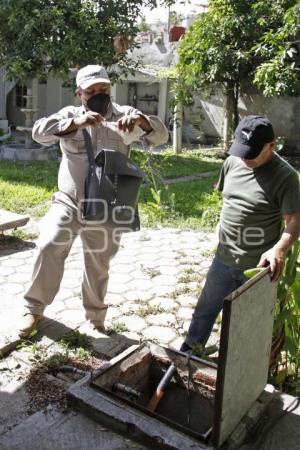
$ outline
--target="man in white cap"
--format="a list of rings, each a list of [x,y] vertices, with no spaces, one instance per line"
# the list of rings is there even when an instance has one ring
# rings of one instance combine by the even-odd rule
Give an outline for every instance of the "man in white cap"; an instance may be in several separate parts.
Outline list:
[[[166,143],[168,139],[167,128],[157,116],[148,116],[131,106],[120,106],[110,100],[111,84],[106,70],[101,65],[88,65],[78,71],[76,79],[77,88],[76,93],[81,101],[81,107],[69,106],[48,117],[37,120],[33,128],[33,139],[44,145],[51,145],[59,142],[62,152],[62,159],[59,170],[58,179],[59,192],[53,195],[52,204],[46,215],[42,220],[31,284],[24,296],[26,310],[19,331],[21,337],[28,336],[42,318],[47,305],[51,304],[59,289],[63,275],[65,262],[76,236],[80,235],[83,247],[84,265],[82,288],[82,298],[87,318],[99,332],[105,331],[104,322],[107,308],[104,303],[108,280],[108,272],[110,260],[118,251],[120,238],[112,228],[101,225],[97,226],[81,221],[79,212],[81,203],[84,199],[84,185],[88,170],[88,161],[82,129],[86,129],[90,135],[95,156],[104,148],[117,150],[128,156],[129,150],[119,133],[105,127],[105,121],[116,122],[119,130],[130,132],[138,126],[144,131],[144,139],[153,145]]]

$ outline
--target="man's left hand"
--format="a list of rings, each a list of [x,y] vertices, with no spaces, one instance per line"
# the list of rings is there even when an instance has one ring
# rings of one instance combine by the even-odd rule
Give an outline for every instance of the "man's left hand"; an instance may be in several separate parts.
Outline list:
[[[136,114],[131,114],[125,116],[118,120],[118,128],[123,131],[127,131],[132,132],[135,126],[140,126],[143,130],[148,132],[152,131],[152,128],[146,119],[146,118],[140,115]]]
[[[257,267],[265,267],[270,264],[271,272],[271,281],[276,282],[279,278],[283,270],[284,266],[285,258],[286,254],[285,253],[281,248],[275,246],[263,254],[262,255]]]

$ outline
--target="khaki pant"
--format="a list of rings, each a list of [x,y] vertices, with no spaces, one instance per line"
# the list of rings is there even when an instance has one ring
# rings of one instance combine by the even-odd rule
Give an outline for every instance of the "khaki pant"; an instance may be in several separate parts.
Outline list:
[[[60,192],[54,195],[51,207],[40,223],[40,235],[37,241],[37,251],[33,269],[32,282],[24,297],[26,301],[25,307],[32,313],[42,315],[45,307],[51,303],[58,292],[64,271],[64,265],[75,238],[79,235],[81,239],[84,255],[84,266],[82,288],[82,297],[87,319],[96,325],[103,325],[107,308],[104,303],[104,298],[106,294],[109,275],[108,273],[110,260],[118,251],[121,234],[109,228],[91,223],[83,223],[78,215],[78,210],[69,197]]]

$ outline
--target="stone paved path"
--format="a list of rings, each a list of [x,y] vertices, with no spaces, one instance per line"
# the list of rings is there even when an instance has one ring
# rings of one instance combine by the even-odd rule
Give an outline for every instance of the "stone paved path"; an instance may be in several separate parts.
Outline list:
[[[53,303],[46,311],[46,317],[41,324],[40,343],[45,346],[55,346],[54,341],[70,330],[75,328],[92,336],[95,350],[110,358],[122,352],[125,348],[141,339],[152,339],[164,345],[178,348],[188,327],[192,312],[206,275],[216,243],[213,233],[179,231],[174,229],[157,229],[124,235],[121,249],[111,265],[110,278],[106,301],[109,305],[106,326],[117,332],[110,337],[104,336],[91,329],[85,320],[80,297],[82,258],[80,241],[76,242],[67,260],[65,273],[60,291]],[[18,349],[0,361],[0,450],[19,449],[21,444],[25,448],[56,448],[61,443],[62,431],[78,430],[77,436],[86,440],[78,445],[66,443],[65,448],[99,448],[99,444],[107,450],[137,448],[143,447],[107,430],[83,416],[67,416],[55,410],[53,414],[43,416],[43,410],[31,416],[29,410],[31,403],[24,378],[32,368],[32,363],[25,351]],[[34,249],[32,245],[0,247],[0,350],[12,351],[16,345],[16,326],[22,313],[24,289],[30,281]],[[259,437],[241,447],[241,450],[281,450],[299,448],[299,423],[300,413],[297,399],[282,394],[266,423],[266,431],[258,430]],[[45,431],[42,445],[39,437],[32,439],[28,430],[27,442],[23,437],[30,421],[36,425],[38,417]],[[218,338],[217,326],[209,341],[212,345]],[[83,434],[88,429],[88,435]]]
[[[189,324],[193,309],[202,286],[216,244],[214,235],[210,233],[181,231],[174,229],[156,229],[123,235],[121,248],[111,264],[110,277],[106,302],[109,306],[105,326],[116,332],[110,336],[101,335],[86,322],[80,296],[83,257],[80,240],[76,241],[66,262],[65,272],[60,290],[53,303],[45,311],[46,317],[39,326],[40,332],[34,339],[38,341],[39,348],[55,348],[55,342],[72,329],[77,329],[91,338],[95,351],[109,359],[120,353],[129,346],[145,339],[154,340],[164,345],[179,348]],[[0,247],[0,351],[4,357],[0,362],[0,446],[7,432],[27,420],[30,400],[26,384],[26,376],[32,369],[34,363],[31,359],[33,355],[17,347],[20,342],[16,334],[17,326],[23,312],[23,294],[30,280],[34,253],[34,244],[4,246]],[[210,340],[214,343],[218,337],[215,333]]]
[[[110,277],[106,302],[109,306],[106,319],[106,326],[121,336],[130,340],[151,339],[163,344],[178,348],[188,327],[196,301],[209,266],[216,243],[214,234],[210,233],[178,230],[174,229],[147,230],[123,235],[121,249],[111,264]],[[23,304],[23,294],[30,281],[34,248],[23,247],[18,252],[8,248],[0,253],[0,290],[1,294],[0,311],[0,340],[3,352],[9,342],[14,342],[17,322],[21,316]],[[60,291],[52,304],[46,309],[45,314],[48,319],[53,319],[52,328],[59,330],[62,326],[79,329],[97,337],[85,321],[80,295],[83,256],[79,239],[74,245],[66,262],[65,272]],[[116,346],[102,339],[102,349],[105,354],[105,347],[109,356],[109,345]],[[50,327],[50,321],[44,320],[41,326],[42,330]],[[215,342],[216,336],[212,335],[211,343]],[[67,332],[63,328],[59,333]]]

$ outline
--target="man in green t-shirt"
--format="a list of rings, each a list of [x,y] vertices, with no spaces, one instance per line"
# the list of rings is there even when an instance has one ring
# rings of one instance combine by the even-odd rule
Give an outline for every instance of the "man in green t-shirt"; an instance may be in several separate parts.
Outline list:
[[[181,351],[190,351],[195,344],[206,344],[215,320],[222,308],[224,298],[246,281],[243,271],[256,266],[261,267],[270,265],[272,281],[277,281],[282,272],[287,251],[300,236],[300,186],[298,174],[291,166],[274,152],[275,144],[275,137],[272,125],[266,117],[252,115],[243,118],[236,129],[233,143],[229,152],[231,156],[223,164],[217,188],[223,193],[223,205],[220,219],[219,242],[216,254],[207,276],[206,282],[195,309],[185,342],[182,344]]]

